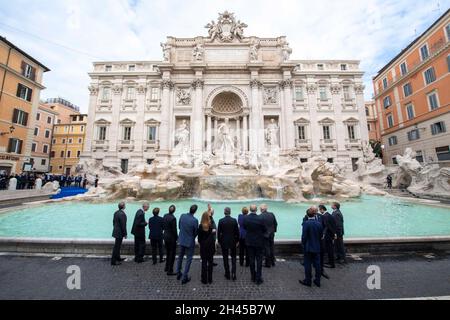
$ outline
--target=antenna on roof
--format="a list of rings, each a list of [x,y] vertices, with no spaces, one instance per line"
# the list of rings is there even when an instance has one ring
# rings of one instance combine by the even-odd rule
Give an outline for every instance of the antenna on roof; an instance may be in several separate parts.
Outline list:
[[[437,12],[436,11],[440,14],[438,15],[441,15],[441,10],[440,1],[437,1],[437,9],[433,10],[433,12]]]

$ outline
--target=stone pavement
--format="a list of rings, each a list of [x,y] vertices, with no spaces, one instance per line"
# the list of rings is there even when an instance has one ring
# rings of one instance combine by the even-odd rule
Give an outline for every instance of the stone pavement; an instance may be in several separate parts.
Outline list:
[[[214,259],[220,265],[215,267],[213,277],[214,281],[212,285],[202,285],[200,281],[200,260],[194,259],[191,270],[192,282],[183,286],[174,278],[164,275],[162,263],[154,266],[149,262],[140,265],[130,261],[114,267],[110,266],[108,258],[32,256],[20,256],[0,255],[0,299],[166,299],[170,300],[189,299],[273,300],[280,299],[294,300],[307,299],[385,299],[450,296],[450,253],[438,256],[417,254],[408,256],[374,257],[366,256],[349,258],[349,263],[327,271],[331,278],[330,280],[323,279],[321,288],[307,288],[300,285],[298,280],[303,278],[303,270],[299,259],[280,260],[275,268],[263,269],[264,285],[257,286],[251,282],[248,268],[238,267],[237,282],[225,280],[221,258]],[[75,264],[81,268],[81,290],[68,290],[66,284],[69,274],[66,273],[67,267]],[[381,269],[381,290],[369,290],[366,285],[368,276],[367,267],[371,265],[378,265]]]

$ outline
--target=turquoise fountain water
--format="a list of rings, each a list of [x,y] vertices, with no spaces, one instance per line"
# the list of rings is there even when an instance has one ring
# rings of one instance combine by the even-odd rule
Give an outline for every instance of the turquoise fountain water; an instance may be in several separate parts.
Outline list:
[[[450,235],[450,207],[437,207],[417,204],[393,198],[368,196],[362,198],[343,203],[342,210],[345,220],[346,238],[355,238],[429,236]],[[117,203],[95,204],[84,202],[61,202],[0,214],[0,237],[75,238],[106,239],[111,238],[113,212],[117,209]],[[277,239],[299,239],[301,232],[301,222],[307,208],[314,203],[292,204],[270,201],[256,201],[255,204],[267,203],[270,211],[276,214],[279,224]],[[176,201],[153,202],[150,209],[146,215],[147,219],[152,216],[151,211],[155,206],[161,208],[161,214],[165,214],[170,204],[175,204],[177,208],[176,216],[188,211],[191,204],[195,203],[199,205],[199,210],[196,215],[199,220],[208,203],[200,200],[180,200]],[[247,206],[253,202],[211,202],[215,211],[215,221],[223,217],[223,209],[228,205],[232,210],[232,216],[237,217],[242,207]],[[136,210],[140,207],[140,203],[127,203],[128,229],[130,230]]]

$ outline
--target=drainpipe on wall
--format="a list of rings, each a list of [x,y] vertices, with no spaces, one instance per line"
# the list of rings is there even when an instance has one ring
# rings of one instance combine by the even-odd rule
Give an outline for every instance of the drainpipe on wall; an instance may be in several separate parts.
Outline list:
[[[0,92],[0,101],[1,103],[3,93],[4,85],[6,77],[8,65],[9,65],[9,61],[11,53],[11,47],[9,47],[9,49],[6,64],[5,70],[2,81]]]

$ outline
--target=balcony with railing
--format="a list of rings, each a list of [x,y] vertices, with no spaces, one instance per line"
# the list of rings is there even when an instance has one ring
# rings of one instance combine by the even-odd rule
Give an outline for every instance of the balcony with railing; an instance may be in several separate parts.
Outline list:
[[[376,88],[376,91],[374,97],[375,99],[382,95],[385,92],[393,87],[394,85],[408,76],[416,72],[421,67],[432,59],[440,53],[446,48],[450,46],[450,41],[446,41],[444,38],[440,38],[429,47],[429,52],[428,56],[424,59],[418,59],[412,62],[413,63],[408,63],[408,69],[403,74],[395,76],[392,80],[387,80],[387,87],[381,87]],[[390,68],[391,70],[394,66]]]
[[[312,147],[310,139],[296,139],[296,148],[299,150],[305,150],[310,151]]]
[[[134,140],[119,140],[118,143],[118,150],[121,151],[127,150],[128,151],[133,151],[134,149]]]
[[[144,143],[143,148],[145,153],[146,152],[151,150],[155,151],[158,151],[160,147],[160,141],[158,140],[145,140]]]
[[[322,139],[321,138],[320,143],[321,150],[331,149],[336,150],[337,146],[336,143],[336,139]]]
[[[99,150],[101,150],[105,152],[109,150],[109,141],[107,140],[93,140],[92,147],[92,151],[95,152]]]

